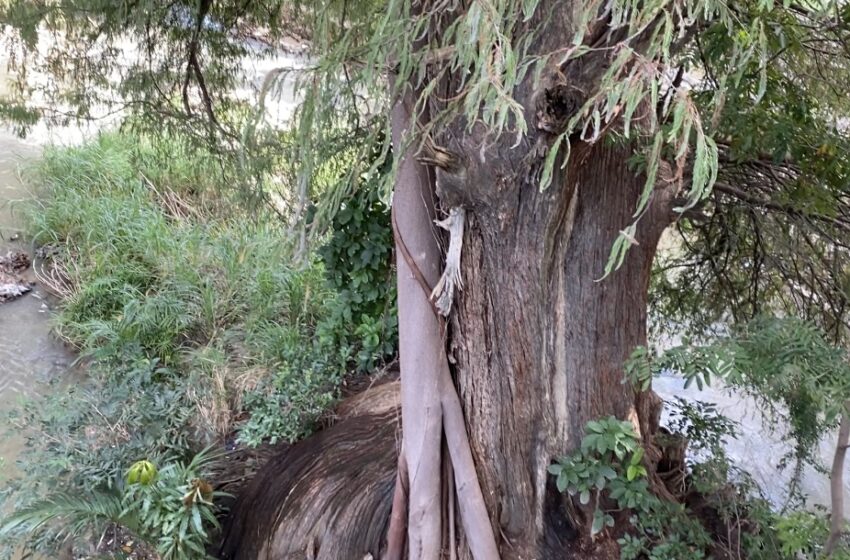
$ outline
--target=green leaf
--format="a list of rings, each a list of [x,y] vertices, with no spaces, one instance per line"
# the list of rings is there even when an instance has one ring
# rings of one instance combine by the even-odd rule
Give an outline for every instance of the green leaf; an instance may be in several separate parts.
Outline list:
[[[599,470],[602,475],[607,479],[612,480],[616,478],[617,474],[615,470],[611,467],[607,465],[602,465]]]
[[[568,485],[568,479],[566,471],[562,470],[558,475],[556,481],[556,485],[559,492],[563,493],[566,489]]]
[[[561,145],[566,137],[566,133],[561,133],[554,141],[549,148],[545,158],[544,159],[539,188],[541,192],[546,190],[550,186],[553,176],[555,160],[557,158]],[[569,156],[569,142],[567,142],[565,158],[565,163]]]
[[[597,534],[602,530],[605,523],[605,517],[601,511],[597,510],[594,514],[591,529],[591,538]]]

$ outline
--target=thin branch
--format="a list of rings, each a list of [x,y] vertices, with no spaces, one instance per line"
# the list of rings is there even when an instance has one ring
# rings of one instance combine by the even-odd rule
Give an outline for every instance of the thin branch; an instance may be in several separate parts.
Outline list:
[[[818,213],[801,210],[793,206],[764,199],[750,194],[738,188],[725,183],[717,183],[713,186],[715,191],[731,196],[750,205],[760,207],[766,210],[780,212],[789,215],[799,216],[816,220],[838,227],[846,231],[850,231],[850,223],[842,219],[830,217]]]

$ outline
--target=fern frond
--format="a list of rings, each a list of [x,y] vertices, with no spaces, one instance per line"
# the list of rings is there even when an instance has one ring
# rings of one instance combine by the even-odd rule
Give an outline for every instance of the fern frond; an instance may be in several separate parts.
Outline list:
[[[56,534],[79,535],[89,531],[102,529],[109,522],[125,525],[135,525],[128,517],[122,515],[123,508],[121,498],[118,494],[107,492],[92,492],[82,495],[77,495],[66,493],[57,493],[23,508],[9,516],[0,527],[0,538],[24,533],[32,535],[46,529],[51,525]]]

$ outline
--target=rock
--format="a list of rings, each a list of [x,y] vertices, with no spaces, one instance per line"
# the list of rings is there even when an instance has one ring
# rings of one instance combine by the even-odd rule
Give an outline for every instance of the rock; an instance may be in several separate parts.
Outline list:
[[[4,280],[0,280],[0,302],[4,302],[21,296],[31,290],[30,286],[22,282],[9,282]]]
[[[31,291],[31,283],[19,277],[19,274],[23,272],[30,267],[31,262],[29,257],[26,253],[11,251],[4,256],[0,256],[0,303],[15,299]]]
[[[10,251],[4,256],[0,256],[0,270],[9,274],[18,274],[29,268],[31,261],[30,257],[25,252]]]

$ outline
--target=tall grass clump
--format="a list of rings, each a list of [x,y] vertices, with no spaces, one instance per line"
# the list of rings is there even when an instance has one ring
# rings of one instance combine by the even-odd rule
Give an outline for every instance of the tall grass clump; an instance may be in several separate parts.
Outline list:
[[[188,464],[196,452],[210,444],[293,441],[310,432],[319,416],[328,409],[347,368],[373,366],[394,350],[374,333],[348,327],[345,309],[357,295],[338,296],[338,284],[317,255],[296,260],[278,214],[240,204],[227,188],[238,183],[234,169],[215,155],[174,138],[112,132],[80,147],[47,149],[42,160],[26,175],[38,196],[28,212],[29,230],[38,256],[36,269],[41,282],[61,297],[55,332],[79,351],[87,366],[83,382],[62,385],[22,410],[10,425],[27,428],[31,444],[19,463],[22,474],[4,490],[6,506],[21,512],[43,511],[45,503],[73,504],[73,500],[119,500],[128,492],[125,474],[130,464],[144,459],[158,465]],[[26,538],[35,548],[50,549],[62,535],[60,523],[12,523],[2,535],[9,542]],[[147,527],[130,501],[109,522],[133,519],[136,527]],[[386,277],[388,249],[368,263]],[[205,517],[196,528],[205,536],[212,527]],[[356,324],[384,321],[363,316]]]
[[[198,400],[196,425],[210,436],[224,436],[232,427],[221,416],[241,414],[242,396],[258,392],[277,393],[291,384],[278,382],[294,375],[315,380],[296,397],[326,401],[325,389],[331,390],[347,360],[345,346],[334,352],[335,336],[318,336],[317,329],[334,305],[335,295],[323,278],[323,270],[317,262],[293,263],[280,223],[261,212],[249,214],[234,206],[223,212],[216,201],[218,185],[208,178],[222,172],[202,151],[197,159],[212,167],[208,171],[187,161],[195,153],[173,140],[164,140],[168,149],[145,138],[105,134],[92,143],[78,148],[50,149],[31,177],[40,188],[40,204],[29,214],[34,241],[50,258],[47,267],[64,299],[57,321],[57,333],[99,364],[110,379],[121,375],[122,365],[140,358],[158,364],[157,382],[170,377],[193,383],[189,396]],[[292,439],[302,434],[308,421],[293,414],[275,431],[264,432],[263,437]]]

